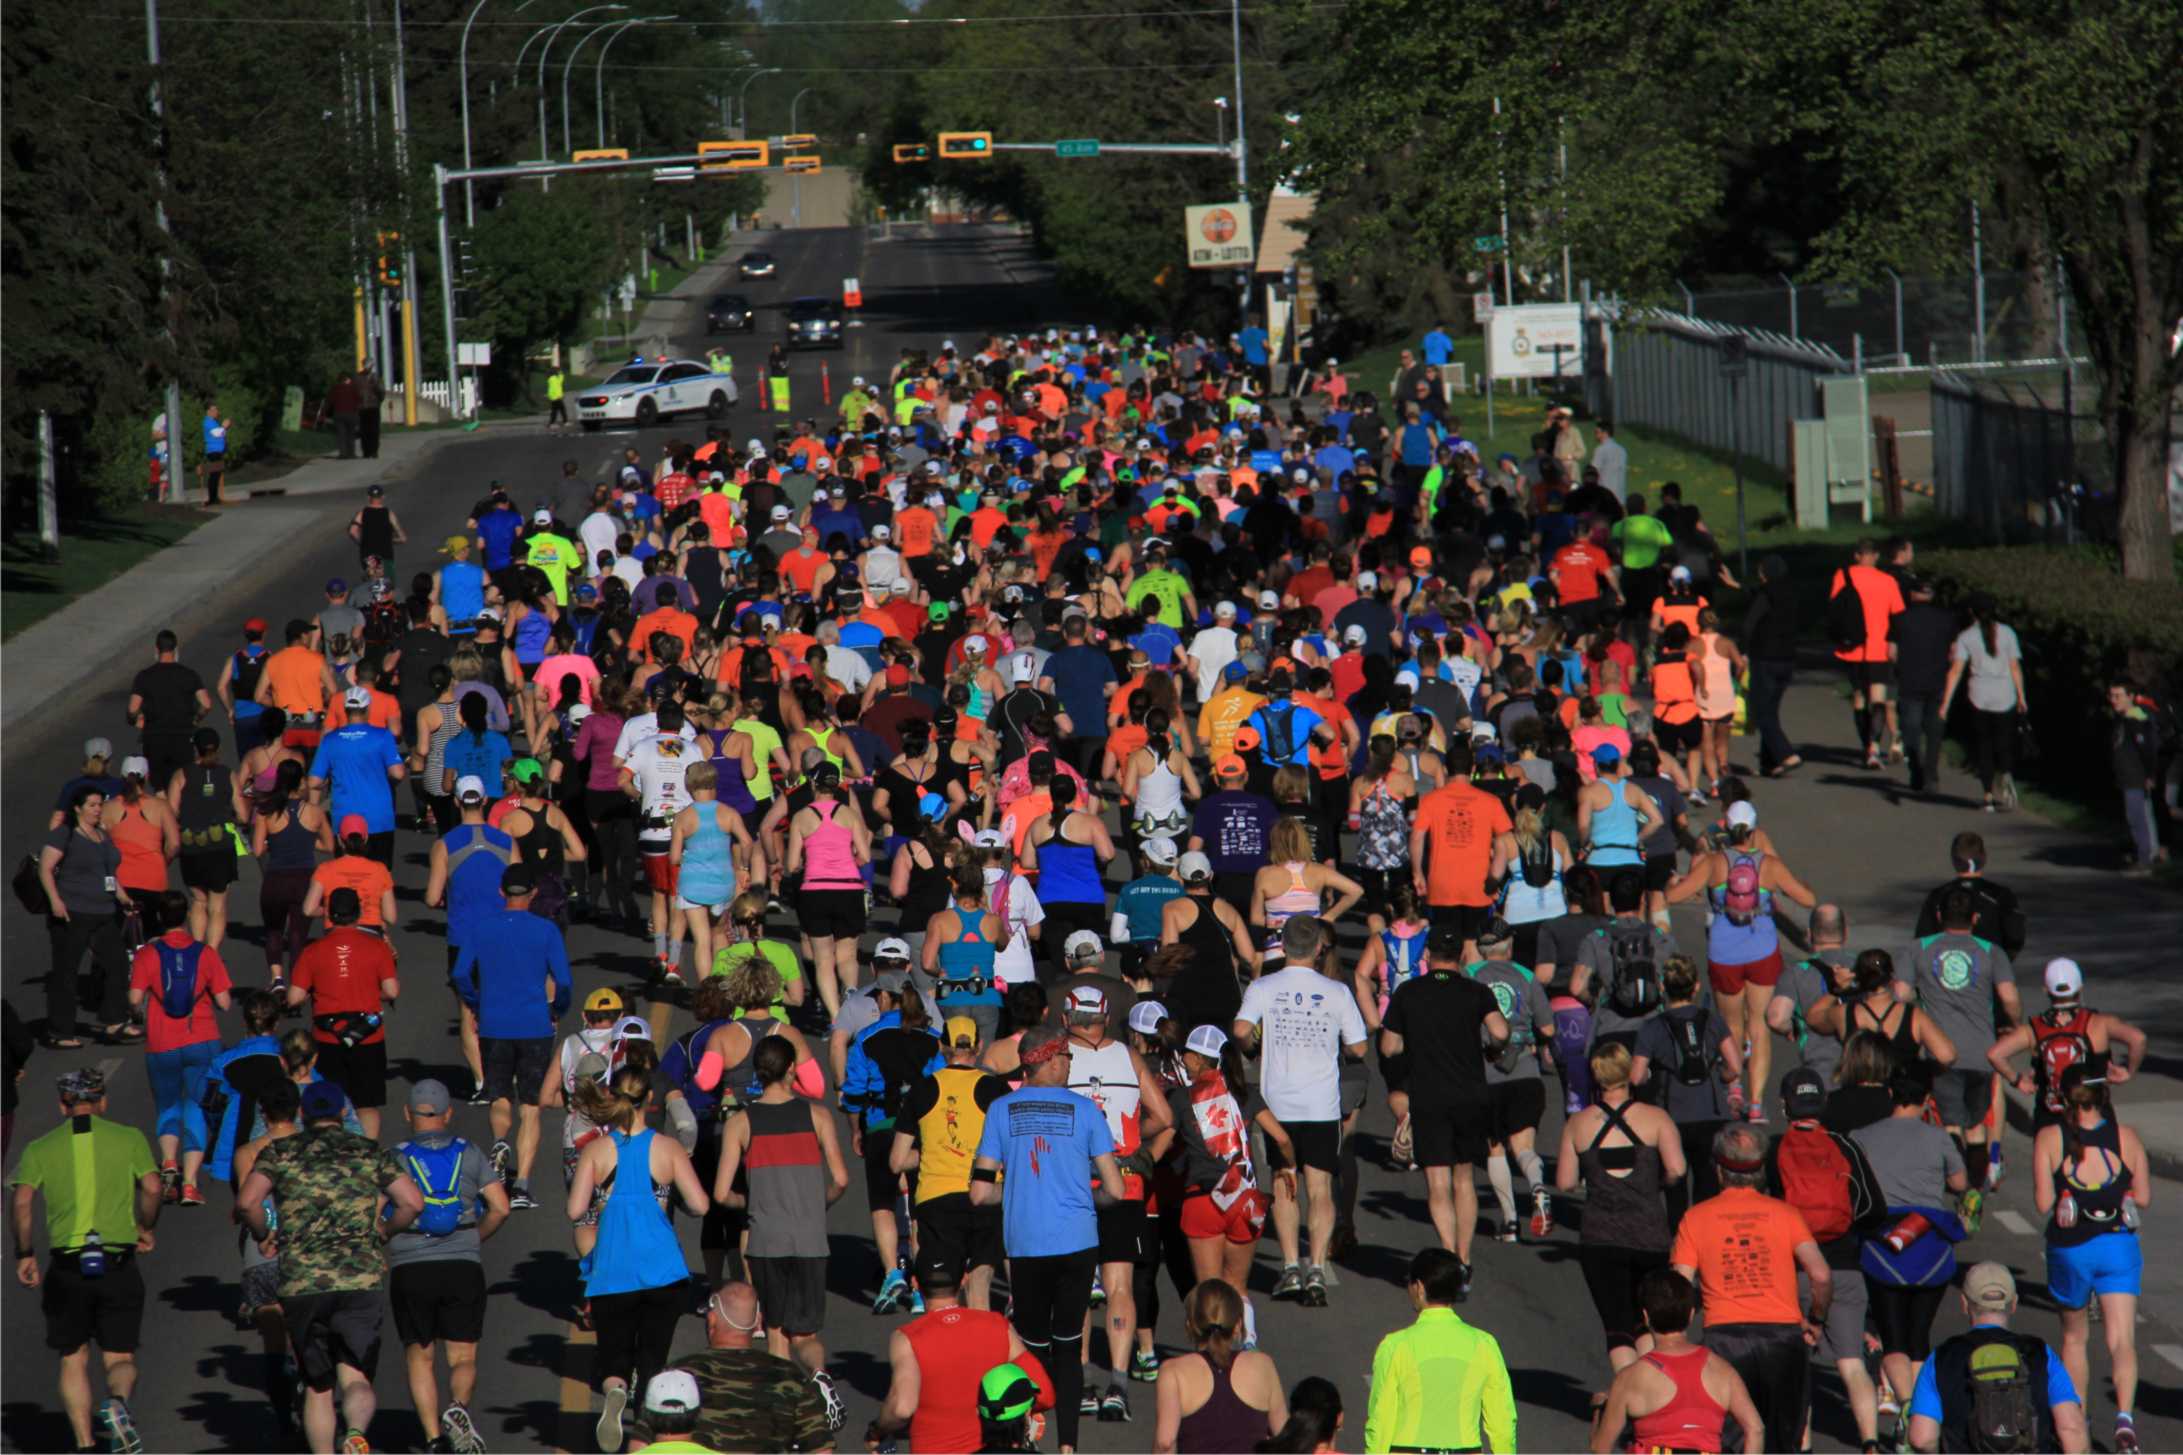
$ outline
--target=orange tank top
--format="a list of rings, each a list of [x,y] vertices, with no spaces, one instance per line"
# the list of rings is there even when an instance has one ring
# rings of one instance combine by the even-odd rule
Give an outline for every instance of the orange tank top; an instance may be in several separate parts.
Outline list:
[[[170,886],[162,833],[159,827],[151,823],[140,806],[124,803],[122,818],[108,831],[122,858],[116,880],[132,892],[163,892]]]
[[[1662,722],[1678,725],[1694,720],[1698,712],[1692,671],[1688,660],[1662,659],[1654,665],[1651,677],[1655,716]]]

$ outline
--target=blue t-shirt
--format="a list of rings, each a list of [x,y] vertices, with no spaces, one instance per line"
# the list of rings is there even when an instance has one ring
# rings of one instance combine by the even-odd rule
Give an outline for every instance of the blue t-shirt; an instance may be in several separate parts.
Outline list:
[[[1055,691],[1078,736],[1098,737],[1103,733],[1107,703],[1105,687],[1118,682],[1108,654],[1088,644],[1061,647],[1049,656],[1044,671],[1055,683]]]
[[[566,1011],[573,994],[573,980],[562,932],[553,922],[523,910],[503,910],[481,922],[478,934],[462,948],[450,977],[458,996],[476,1007],[481,1039],[544,1039],[553,1036],[557,1019]],[[544,990],[546,975],[551,974],[555,989],[550,1002]]]
[[[1241,331],[1239,338],[1245,361],[1252,366],[1264,366],[1268,361],[1269,334],[1264,328],[1253,325]]]
[[[227,448],[228,426],[225,422],[208,415],[202,421],[203,450],[207,456],[224,456]]]
[[[1164,905],[1184,893],[1181,882],[1169,875],[1151,873],[1131,882],[1122,889],[1117,898],[1116,911],[1124,917],[1130,943],[1153,945],[1159,938]]]
[[[1915,1384],[1908,1414],[1912,1417],[1924,1417],[1939,1423],[1943,1417],[1943,1405],[1935,1374],[1937,1360],[1929,1358],[1924,1362]],[[2049,1405],[2080,1402],[2080,1397],[2063,1363],[2052,1347],[2044,1345],[2047,1355],[2047,1392]]]
[[[1099,1240],[1093,1193],[1093,1159],[1116,1150],[1103,1112],[1091,1100],[1063,1087],[1027,1087],[995,1100],[986,1114],[977,1156],[997,1160],[1002,1166],[1003,1224],[1006,1253],[1012,1257],[1041,1257],[1075,1253],[1096,1247]]]
[[[1338,482],[1342,474],[1353,471],[1356,466],[1356,455],[1346,446],[1338,443],[1322,446],[1314,455],[1314,464],[1318,469],[1327,473],[1334,482]]]
[[[1153,621],[1146,624],[1144,630],[1128,638],[1128,645],[1134,649],[1143,650],[1155,668],[1165,668],[1173,664],[1175,651],[1183,645],[1180,633],[1164,623]],[[1091,720],[1095,722],[1103,721],[1103,713]],[[1072,722],[1083,722],[1072,714]]]
[[[1222,790],[1206,795],[1195,810],[1191,833],[1203,841],[1205,852],[1216,874],[1252,873],[1267,862],[1271,833],[1280,816],[1270,799],[1242,790]]]
[[[1439,366],[1445,365],[1452,360],[1453,346],[1452,338],[1443,330],[1437,328],[1424,336],[1422,343],[1424,360],[1428,365]]]
[[[511,564],[514,545],[522,524],[522,516],[511,508],[490,510],[478,519],[478,534],[483,544],[482,555],[485,568],[492,571],[506,570]]]
[[[512,836],[485,825],[460,825],[443,837],[450,869],[445,897],[447,917],[446,938],[450,945],[461,946],[487,918],[500,912],[504,902],[499,888],[503,871],[515,858]],[[465,854],[463,850],[480,839],[495,852],[477,849]]]
[[[367,723],[353,723],[323,735],[310,766],[309,777],[329,782],[331,816],[337,824],[349,813],[362,814],[372,834],[392,831],[395,827],[394,797],[387,770],[401,764],[404,756],[392,732]]]
[[[457,782],[465,776],[476,776],[482,781],[488,800],[498,796],[502,788],[501,770],[513,755],[507,735],[489,729],[479,736],[465,729],[455,733],[445,746],[444,762],[447,769],[452,771]]]
[[[1260,735],[1261,751],[1265,761],[1276,766],[1291,765],[1308,766],[1311,733],[1323,720],[1317,712],[1292,700],[1288,704],[1291,718],[1285,730],[1290,750],[1286,757],[1276,755],[1277,737],[1270,729],[1269,709],[1277,704],[1271,703],[1261,706],[1246,722]]]
[[[486,577],[484,568],[470,561],[451,561],[440,568],[439,575],[441,604],[451,625],[473,622],[485,606],[484,590]]]

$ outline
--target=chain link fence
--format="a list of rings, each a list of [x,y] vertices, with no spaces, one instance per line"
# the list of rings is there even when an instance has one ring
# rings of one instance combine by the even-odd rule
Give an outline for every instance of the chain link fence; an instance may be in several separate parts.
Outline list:
[[[1784,275],[1739,286],[1694,290],[1679,285],[1687,315],[1734,330],[1765,331],[1829,348],[1844,358],[1878,364],[1931,366],[2036,362],[2058,359],[2069,322],[2066,301],[2057,294],[2051,275],[1992,271],[1949,278],[1903,278],[1893,274],[1866,286],[1793,280]]]
[[[1792,472],[1791,423],[1821,416],[1819,380],[1852,372],[1852,363],[1824,345],[1794,339],[1760,328],[1742,328],[1658,310],[1627,310],[1612,323],[1612,376],[1596,380],[1587,369],[1587,402],[1592,410],[1620,421],[1666,431],[1706,448],[1762,460],[1786,477]],[[1744,357],[1740,376],[1730,373],[1730,339],[1740,339]],[[1602,357],[1595,345],[1587,355]]]
[[[2090,412],[2083,389],[2065,399],[2058,384],[2019,380],[1974,379],[1939,371],[1931,380],[1935,510],[1944,517],[1966,521],[1995,543],[2113,538],[2114,463],[2100,419]]]

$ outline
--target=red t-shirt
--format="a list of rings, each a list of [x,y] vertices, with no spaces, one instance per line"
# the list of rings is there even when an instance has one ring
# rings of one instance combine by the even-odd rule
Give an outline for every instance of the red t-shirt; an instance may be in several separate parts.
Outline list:
[[[340,927],[309,943],[297,958],[291,974],[292,986],[310,992],[314,1039],[331,1044],[339,1038],[315,1025],[316,1017],[380,1012],[382,1000],[380,981],[397,978],[396,962],[385,940],[352,927]],[[384,1042],[383,1025],[364,1038],[364,1044]]]
[[[1853,565],[1837,573],[1830,585],[1829,598],[1839,594],[1846,578],[1857,590],[1865,626],[1865,641],[1858,647],[1836,650],[1834,654],[1839,660],[1867,664],[1887,661],[1891,619],[1906,610],[1899,584],[1893,576],[1875,567]]]
[[[957,1307],[927,1312],[902,1327],[918,1364],[920,1400],[908,1431],[908,1447],[919,1452],[938,1452],[942,1455],[970,1455],[982,1448],[981,1427],[976,1410],[979,1385],[987,1372],[1008,1360],[1009,1324],[998,1312]],[[1055,1398],[1050,1378],[1038,1358],[1027,1349],[1014,1360],[1038,1385],[1037,1410],[1051,1410]]]
[[[171,1017],[165,1011],[160,956],[155,944],[147,944],[138,950],[131,964],[130,989],[146,991],[146,1051],[152,1054],[221,1039],[211,996],[232,990],[231,978],[216,948],[202,947],[197,963],[195,995],[187,1017]],[[182,950],[194,942],[185,929],[174,929],[161,936],[158,942]]]
[[[1566,605],[1598,599],[1601,593],[1601,580],[1611,564],[1607,555],[1587,541],[1577,540],[1561,548],[1552,560],[1551,574],[1561,601]]]

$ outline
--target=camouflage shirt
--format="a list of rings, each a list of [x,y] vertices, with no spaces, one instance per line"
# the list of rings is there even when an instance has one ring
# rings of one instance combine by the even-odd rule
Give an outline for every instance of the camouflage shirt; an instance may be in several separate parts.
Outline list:
[[[368,1139],[339,1127],[325,1126],[272,1142],[260,1154],[253,1170],[270,1178],[280,1211],[278,1237],[280,1272],[279,1293],[284,1297],[333,1292],[367,1292],[379,1289],[384,1272],[384,1252],[375,1226],[380,1193],[406,1174],[394,1154]]]
[[[834,1444],[818,1391],[796,1364],[759,1349],[709,1349],[672,1361],[670,1366],[690,1370],[699,1387],[703,1408],[694,1432],[687,1439],[711,1450],[816,1451]],[[649,1442],[652,1434],[640,1416],[632,1420],[629,1433],[634,1441]]]

